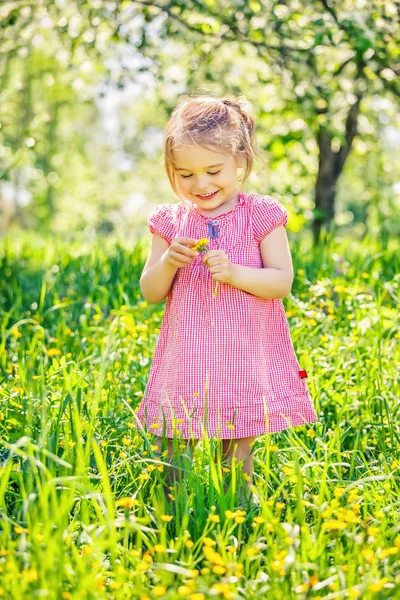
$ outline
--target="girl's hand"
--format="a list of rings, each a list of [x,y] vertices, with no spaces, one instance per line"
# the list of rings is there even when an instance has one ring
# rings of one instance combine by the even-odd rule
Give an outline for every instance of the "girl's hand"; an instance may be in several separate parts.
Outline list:
[[[190,249],[191,246],[195,245],[197,240],[190,238],[185,238],[175,237],[172,241],[166,253],[166,259],[169,264],[175,268],[183,268],[188,266],[197,256],[199,253]]]
[[[208,266],[214,280],[218,282],[219,281],[227,283],[231,283],[233,271],[233,266],[224,250],[211,250],[205,253],[201,261]]]

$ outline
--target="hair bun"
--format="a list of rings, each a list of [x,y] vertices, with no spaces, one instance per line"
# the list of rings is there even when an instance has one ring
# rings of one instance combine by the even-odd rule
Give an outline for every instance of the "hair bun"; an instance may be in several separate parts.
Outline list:
[[[235,109],[239,114],[242,120],[250,135],[253,133],[255,124],[253,119],[248,112],[244,109],[244,103],[246,102],[246,98],[242,96],[238,98],[230,97],[226,97],[221,99],[222,103],[229,108]]]
[[[241,113],[242,111],[242,103],[240,98],[235,98],[227,97],[221,99],[222,102],[225,106],[233,108],[237,110],[237,111]]]

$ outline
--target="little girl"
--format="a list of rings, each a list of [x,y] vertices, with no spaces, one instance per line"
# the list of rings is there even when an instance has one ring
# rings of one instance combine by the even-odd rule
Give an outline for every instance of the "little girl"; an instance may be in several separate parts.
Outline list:
[[[149,213],[148,224],[152,237],[152,247],[140,280],[142,294],[148,303],[161,303],[166,297],[166,307],[145,393],[136,415],[145,429],[157,435],[157,447],[161,450],[162,437],[168,438],[168,450],[171,456],[174,433],[190,443],[193,448],[204,432],[222,442],[223,454],[241,461],[251,490],[253,465],[252,446],[257,436],[316,421],[317,417],[305,379],[308,373],[300,367],[294,350],[282,299],[290,294],[293,278],[293,267],[285,228],[288,221],[286,207],[271,197],[245,193],[237,187],[238,170],[242,170],[241,185],[249,177],[257,151],[254,140],[254,121],[242,106],[242,98],[192,97],[175,108],[166,128],[164,147],[164,164],[172,187],[178,198],[179,203],[158,205]],[[205,237],[208,242],[206,251],[201,253],[192,248]]]

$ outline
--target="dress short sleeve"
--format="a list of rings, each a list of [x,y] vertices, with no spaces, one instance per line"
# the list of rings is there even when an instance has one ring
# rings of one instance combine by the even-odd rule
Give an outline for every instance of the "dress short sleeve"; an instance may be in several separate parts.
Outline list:
[[[157,233],[164,238],[171,244],[175,234],[174,210],[172,204],[161,204],[153,208],[148,217],[148,227],[151,233]]]
[[[279,225],[287,226],[288,220],[287,210],[282,203],[271,197],[267,196],[258,196],[253,204],[252,217],[252,222],[254,238],[259,245],[263,238]]]

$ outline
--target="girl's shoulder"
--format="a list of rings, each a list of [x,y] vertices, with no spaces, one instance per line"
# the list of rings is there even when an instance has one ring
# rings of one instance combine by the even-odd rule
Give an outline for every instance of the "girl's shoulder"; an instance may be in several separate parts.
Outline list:
[[[157,233],[166,239],[171,243],[172,240],[175,234],[176,223],[176,219],[178,212],[178,204],[163,203],[153,207],[148,216],[148,227],[151,233]]]
[[[273,208],[277,206],[284,208],[283,204],[272,196],[259,194],[255,193],[247,193],[243,194],[249,207],[257,209],[261,207]]]
[[[255,238],[258,243],[276,227],[279,225],[287,226],[288,222],[288,215],[287,210],[281,202],[268,195],[252,194],[248,194],[246,197],[247,204],[251,215],[251,222]]]

